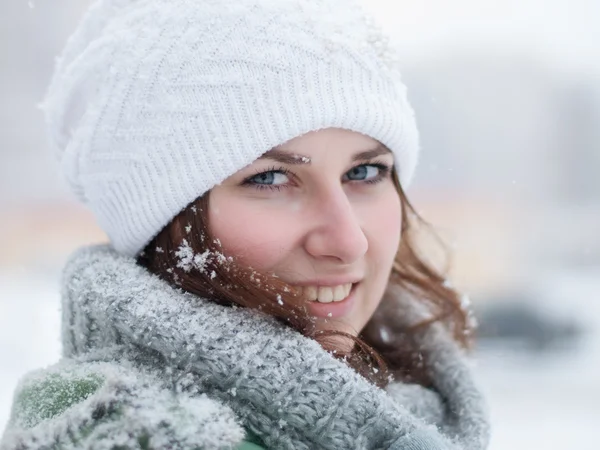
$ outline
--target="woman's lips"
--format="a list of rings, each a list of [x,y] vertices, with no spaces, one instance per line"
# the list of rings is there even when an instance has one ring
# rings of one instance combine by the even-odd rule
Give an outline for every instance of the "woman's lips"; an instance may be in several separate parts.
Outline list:
[[[317,301],[310,301],[306,300],[307,306],[309,311],[312,316],[324,318],[337,318],[345,316],[352,308],[356,300],[357,289],[360,283],[354,283],[347,297],[341,301],[325,303],[321,303]]]

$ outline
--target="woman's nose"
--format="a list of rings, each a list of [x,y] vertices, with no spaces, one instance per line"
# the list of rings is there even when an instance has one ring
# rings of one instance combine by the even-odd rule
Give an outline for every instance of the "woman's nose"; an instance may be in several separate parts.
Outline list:
[[[324,197],[323,195],[314,205],[314,210],[310,215],[309,230],[305,242],[306,251],[316,258],[334,258],[345,264],[350,264],[364,256],[368,248],[368,240],[361,226],[361,221],[345,192],[343,190]]]

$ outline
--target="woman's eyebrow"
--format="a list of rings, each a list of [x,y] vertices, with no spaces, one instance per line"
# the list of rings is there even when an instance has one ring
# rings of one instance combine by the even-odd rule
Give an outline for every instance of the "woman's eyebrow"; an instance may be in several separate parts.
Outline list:
[[[309,165],[311,164],[311,158],[307,156],[288,152],[280,149],[275,148],[269,151],[268,151],[257,159],[271,159],[285,164],[296,165],[304,164]],[[378,156],[391,153],[389,149],[381,144],[376,147],[356,154],[352,157],[352,162],[369,160]]]
[[[388,148],[381,144],[380,144],[373,149],[361,152],[353,156],[352,160],[353,162],[360,161],[369,160],[382,155],[392,153]]]
[[[275,148],[269,151],[268,151],[257,159],[271,159],[283,163],[293,165],[298,165],[303,164],[310,165],[311,161],[309,157],[293,153],[291,153]]]

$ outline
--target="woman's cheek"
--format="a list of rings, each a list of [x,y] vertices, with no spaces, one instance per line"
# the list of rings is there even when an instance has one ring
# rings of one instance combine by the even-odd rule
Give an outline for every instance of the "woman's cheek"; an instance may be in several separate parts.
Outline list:
[[[395,191],[389,193],[368,204],[362,213],[365,218],[363,224],[365,233],[370,237],[370,247],[381,248],[381,247],[390,249],[395,254],[400,241],[401,226],[402,220],[401,204],[398,195]]]
[[[369,254],[367,258],[370,266],[377,278],[373,287],[377,293],[376,297],[383,293],[390,272],[400,244],[401,234],[401,209],[399,203],[396,208],[395,202],[386,202],[387,208],[379,207],[372,210],[368,228],[364,230],[368,237],[369,245]]]
[[[285,257],[292,245],[295,231],[294,222],[297,228],[297,221],[292,219],[289,214],[275,211],[271,208],[261,206],[260,202],[231,200],[211,209],[211,230],[214,237],[219,239],[224,250],[229,255],[236,255],[240,261],[257,269],[265,270],[274,266]]]
[[[395,247],[389,244],[395,243],[399,245],[401,230],[401,209],[399,204],[397,208],[391,208],[378,211],[376,224],[378,236],[381,236],[381,239],[388,242],[389,247]]]

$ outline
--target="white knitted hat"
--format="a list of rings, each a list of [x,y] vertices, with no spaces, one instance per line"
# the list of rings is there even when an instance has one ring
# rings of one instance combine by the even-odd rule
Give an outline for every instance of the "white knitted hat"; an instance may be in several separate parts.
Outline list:
[[[313,130],[336,127],[363,133],[383,143],[394,152],[397,170],[404,187],[410,182],[418,157],[418,132],[393,52],[385,37],[353,0],[98,0],[88,11],[57,62],[56,71],[43,106],[54,147],[71,190],[90,208],[117,251],[133,257],[176,215],[198,197],[275,146]]]

